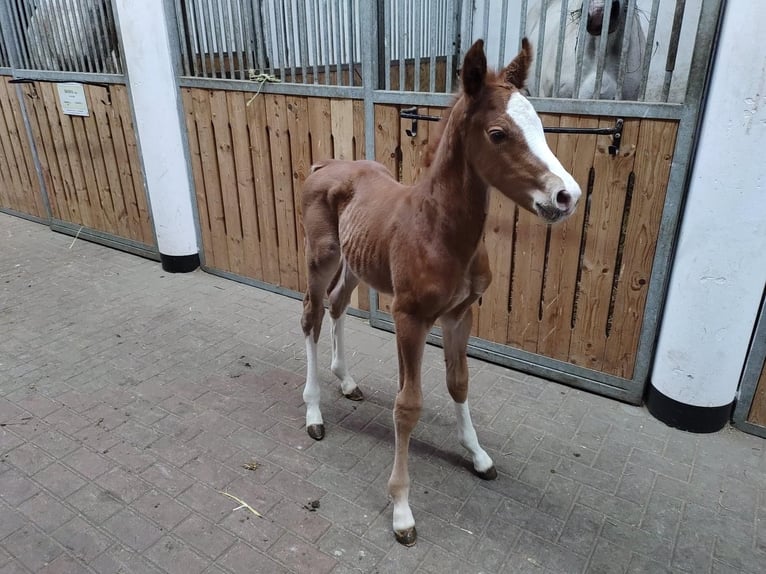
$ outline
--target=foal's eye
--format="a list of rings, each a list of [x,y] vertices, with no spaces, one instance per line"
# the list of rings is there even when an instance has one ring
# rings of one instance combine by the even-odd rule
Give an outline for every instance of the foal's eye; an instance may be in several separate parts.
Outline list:
[[[489,131],[489,136],[491,141],[496,144],[503,142],[507,137],[507,133],[500,129],[494,129]]]

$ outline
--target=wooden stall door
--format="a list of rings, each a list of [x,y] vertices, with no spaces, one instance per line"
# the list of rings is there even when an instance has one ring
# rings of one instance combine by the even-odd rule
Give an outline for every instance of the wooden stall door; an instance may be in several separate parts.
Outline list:
[[[51,83],[36,82],[24,84],[23,90],[29,118],[48,196],[53,219],[58,220],[151,246],[155,243],[126,86],[113,84],[104,86],[84,85],[89,112],[85,118],[62,113],[56,85]]]
[[[624,378],[632,379],[657,238],[676,138],[677,123],[671,120],[625,120],[621,149],[616,156],[609,155],[610,136],[558,134],[548,136],[550,146],[584,190],[577,213],[562,224],[550,227],[497,192],[491,194],[485,237],[493,273],[493,282],[474,310],[473,336]],[[421,121],[414,139],[404,133],[410,121],[399,121],[399,106],[376,105],[376,157],[405,183],[411,183],[419,176],[422,156],[434,127]],[[615,118],[542,114],[545,126],[584,127],[613,127]],[[379,309],[390,312],[390,297],[380,296]],[[440,109],[421,107],[419,113],[441,115]]]
[[[0,208],[42,219],[48,219],[33,158],[32,150],[24,123],[20,102],[17,96],[15,86],[10,83],[11,77],[4,76],[0,78]]]
[[[214,271],[223,271],[295,292],[304,292],[306,288],[304,244],[300,198],[301,187],[313,162],[328,158],[359,159],[364,158],[364,129],[363,102],[352,100],[270,94],[189,88],[183,88],[182,92],[203,243],[205,267]],[[351,304],[358,308],[369,309],[367,288],[359,288]]]

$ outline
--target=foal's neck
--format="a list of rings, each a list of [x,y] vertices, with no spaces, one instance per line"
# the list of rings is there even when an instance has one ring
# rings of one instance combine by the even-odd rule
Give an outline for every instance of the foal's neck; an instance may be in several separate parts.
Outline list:
[[[472,256],[481,239],[487,214],[489,187],[478,175],[467,161],[463,138],[463,124],[466,119],[460,102],[454,106],[445,127],[426,178],[427,186],[424,191],[429,194],[438,205],[440,217],[438,232],[456,255],[464,254]]]

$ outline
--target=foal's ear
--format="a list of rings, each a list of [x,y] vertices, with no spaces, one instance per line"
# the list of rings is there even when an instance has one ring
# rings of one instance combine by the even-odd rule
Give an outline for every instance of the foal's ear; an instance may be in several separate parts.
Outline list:
[[[462,83],[464,92],[471,97],[475,96],[480,92],[484,85],[487,71],[487,62],[483,47],[484,43],[480,38],[471,47],[466,54],[461,72]]]
[[[526,81],[529,68],[533,58],[533,48],[526,37],[522,39],[522,47],[520,52],[508,66],[503,70],[502,74],[506,82],[520,89],[523,88]]]

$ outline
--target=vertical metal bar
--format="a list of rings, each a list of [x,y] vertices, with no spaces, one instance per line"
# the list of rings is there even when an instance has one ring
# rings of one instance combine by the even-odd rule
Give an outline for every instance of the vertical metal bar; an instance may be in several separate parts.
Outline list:
[[[331,2],[334,8],[330,10],[331,18],[331,25],[333,44],[335,54],[336,74],[336,85],[342,85],[342,64],[341,41],[340,10],[339,2]]]
[[[377,44],[380,39],[378,25],[377,2],[359,1],[359,15],[361,35],[360,42],[360,59],[362,70],[364,96],[365,136],[365,158],[370,159],[375,159],[375,119],[374,92],[378,85],[378,53]]]
[[[282,13],[284,25],[285,47],[285,57],[289,62],[291,74],[291,82],[295,83],[296,58],[295,49],[295,32],[293,24],[292,0],[283,0],[282,9]]]
[[[675,10],[668,50],[665,69],[665,75],[662,90],[662,101],[667,102],[668,97],[677,55],[678,47],[685,8],[685,0],[677,0]]]
[[[331,47],[329,38],[331,31],[331,22],[329,2],[325,2],[325,12],[326,18],[322,18],[322,22],[325,27],[323,30],[322,39],[324,59],[325,75],[325,84],[330,85],[331,65]]]
[[[237,76],[241,80],[247,79],[247,67],[245,60],[246,47],[243,38],[244,33],[242,23],[242,19],[241,0],[229,1],[230,11],[230,15],[232,30],[232,38],[233,44],[231,50],[235,54],[238,69],[238,73],[234,77],[235,80]]]
[[[71,45],[75,54],[76,64],[77,68],[76,71],[82,72],[86,72],[85,57],[82,40],[79,36],[79,32],[78,27],[76,13],[78,11],[76,7],[72,7],[75,0],[68,0],[68,9],[64,12],[67,12],[67,20],[69,31],[72,41]]]
[[[104,16],[103,7],[103,2],[100,1],[90,8],[93,14],[93,20],[97,25],[98,29],[95,40],[98,46],[98,52],[96,60],[98,71],[102,73],[110,73],[111,69],[109,63],[111,51],[110,44],[112,37],[111,31],[108,22]]]
[[[250,70],[254,70],[259,66],[256,62],[254,34],[254,20],[251,0],[241,0],[241,15],[243,31],[244,53],[245,67],[243,79],[248,79]]]
[[[40,51],[40,43],[42,39],[38,36],[45,35],[41,30],[37,29],[38,38],[30,38],[31,11],[35,9],[27,2],[16,2],[16,9],[20,23],[19,31],[26,40],[25,42],[26,54],[30,63],[37,61],[42,61],[42,55]]]
[[[95,31],[89,18],[86,18],[86,9],[83,4],[83,0],[76,0],[76,14],[78,21],[78,27],[80,32],[79,37],[81,49],[83,53],[83,60],[86,68],[82,71],[97,73],[99,70],[93,58],[96,51],[94,43],[95,40],[94,35]],[[87,14],[89,17],[89,10]]]
[[[228,53],[228,67],[224,61],[222,68],[224,78],[228,76],[231,79],[236,79],[235,65],[234,60],[234,49],[233,26],[231,10],[233,1],[229,0],[222,3],[220,16],[221,20],[221,29],[223,42],[225,43],[221,50],[223,59]]]
[[[19,68],[19,56],[18,51],[19,47],[16,32],[14,28],[10,13],[11,7],[8,3],[0,2],[0,33],[4,39],[8,68]]]
[[[528,0],[522,0],[521,5],[520,23],[519,32],[519,47],[523,38],[527,36],[527,32],[528,6]]]
[[[434,14],[429,14],[426,21],[431,23],[428,27],[430,30],[430,44],[429,81],[429,92],[434,93],[436,90],[436,62],[437,40],[437,31],[441,26],[441,20],[436,19]],[[432,2],[429,7],[429,11],[434,7]]]
[[[202,77],[208,77],[207,66],[207,54],[209,42],[206,40],[207,32],[207,27],[204,18],[204,8],[199,5],[200,0],[187,0],[194,5],[195,27],[195,34],[198,47],[198,52],[193,56],[195,61],[199,58]]]
[[[117,28],[117,20],[115,17],[115,9],[112,3],[115,0],[105,0],[104,5],[106,9],[105,16],[108,23],[108,27],[110,51],[109,58],[113,60],[116,72],[121,74],[125,73],[125,66],[123,58],[123,51],[121,45],[121,36]]]
[[[215,6],[215,13],[211,14],[214,33],[215,33],[215,64],[213,70],[217,77],[225,78],[226,73],[225,66],[225,42],[223,37],[222,22],[222,3],[226,0],[216,0],[214,4]]]
[[[311,18],[313,22],[314,57],[313,72],[313,84],[319,84],[319,71],[321,68],[321,59],[322,55],[320,35],[320,22],[318,14],[318,0],[312,0],[312,13]]]
[[[634,21],[636,17],[636,0],[629,0],[624,21],[622,25],[624,27],[623,36],[623,42],[621,48],[617,82],[617,99],[622,100],[623,96],[624,80],[628,64],[628,51],[630,47],[630,43]],[[640,26],[640,23],[636,22],[636,25]]]
[[[609,38],[609,31],[611,16],[611,10],[605,7],[603,13],[602,27],[599,39],[597,64],[594,90],[592,95],[593,99],[600,99],[600,95],[607,49]]]
[[[583,0],[581,10],[576,49],[575,79],[573,89],[572,98],[579,98],[582,77],[583,63],[585,48],[585,40],[587,32],[587,16],[590,5],[590,0]]]
[[[0,2],[0,5],[4,5],[5,10],[7,10],[7,22],[13,41],[13,45],[10,52],[12,67],[17,68],[30,68],[29,56],[25,49],[25,43],[22,41],[24,28],[20,24],[17,11],[18,7],[10,5]]]
[[[270,60],[266,51],[266,47],[267,25],[263,13],[263,5],[261,0],[252,0],[254,4],[253,14],[254,18],[256,49],[258,61],[258,66],[260,71],[270,70]],[[257,1],[257,7],[255,4]]]
[[[84,0],[79,0],[80,3],[79,8],[81,24],[83,25],[82,32],[86,40],[85,44],[87,45],[88,53],[85,61],[90,61],[90,67],[92,72],[97,73],[103,72],[99,63],[98,52],[98,38],[102,29],[97,20],[97,14],[91,11],[95,10],[95,6],[92,8],[84,5]]]
[[[392,4],[383,0],[378,0],[377,4],[378,16],[383,15],[383,32],[381,39],[383,46],[383,57],[380,63],[379,73],[383,72],[385,90],[391,90],[391,74],[392,52],[391,40],[394,36],[392,26]]]
[[[459,45],[460,41],[459,34],[460,25],[459,27],[460,10],[455,8],[454,0],[447,0],[447,4],[446,9],[448,17],[447,26],[447,39],[446,52],[447,56],[446,65],[446,86],[445,91],[450,94],[453,90],[453,82],[456,67],[455,62],[455,56],[459,51]]]
[[[346,4],[347,42],[347,59],[349,67],[349,79],[348,86],[355,86],[355,68],[354,64],[355,60],[355,50],[354,25],[355,19],[354,4],[354,0],[347,0]]]
[[[39,37],[34,42],[27,41],[27,45],[34,45],[34,57],[30,53],[30,59],[37,58],[37,66],[44,67],[45,55],[47,54],[49,58],[55,53],[55,44],[51,45],[52,35],[41,28],[42,23],[51,26],[52,22],[44,17],[40,6],[32,11],[31,15],[28,19],[26,33],[29,38],[32,28],[32,24],[34,20],[35,29]]]
[[[533,95],[539,96],[540,86],[540,79],[541,75],[544,49],[544,41],[546,28],[547,10],[547,2],[541,2],[541,8],[540,19],[536,51],[534,85],[530,87]]]
[[[194,41],[192,41],[192,33],[195,31],[192,23],[193,17],[189,12],[194,10],[194,5],[193,1],[181,0],[175,0],[175,13],[177,22],[179,38],[179,46],[183,41],[183,46],[181,46],[183,67],[182,75],[193,76],[197,76],[197,63],[194,54]]]
[[[507,23],[508,19],[508,0],[502,0],[500,16],[501,21],[500,24],[500,33],[498,53],[497,68],[500,69],[504,67],[506,60],[505,52],[506,50]]]
[[[405,71],[406,67],[405,46],[405,38],[407,31],[405,20],[405,12],[403,8],[403,4],[405,0],[398,0],[397,5],[397,26],[396,33],[399,40],[398,44],[399,72],[399,91],[405,91]]]
[[[421,38],[423,34],[423,29],[421,25],[421,14],[422,5],[421,3],[417,3],[414,9],[414,24],[412,30],[415,44],[413,54],[414,58],[413,62],[414,68],[414,73],[413,92],[421,92],[420,84],[421,66],[421,55],[422,50],[421,45]]]
[[[302,72],[302,83],[307,83],[308,72],[310,62],[308,46],[308,26],[306,8],[306,2],[302,1],[297,1],[298,18],[298,22],[300,53],[300,60]]]
[[[491,0],[484,0],[484,10],[483,17],[482,34],[481,38],[485,41],[485,50],[487,49],[486,42],[488,41],[489,27],[490,3]]]
[[[67,43],[64,39],[61,19],[54,16],[51,10],[51,5],[47,2],[43,2],[37,8],[38,16],[37,23],[37,29],[41,31],[40,22],[47,22],[49,26],[50,35],[44,34],[49,37],[48,48],[49,46],[48,57],[49,60],[55,60],[55,64],[51,63],[49,67],[54,67],[60,69],[66,68],[65,62],[66,58],[65,54],[67,50]],[[42,59],[37,65],[44,68],[44,63]]]
[[[561,73],[563,60],[564,46],[567,25],[568,9],[567,11],[568,6],[566,2],[562,0],[561,5],[559,25],[559,31],[555,71],[555,77],[552,96],[558,98],[561,80]]]
[[[641,82],[639,90],[639,96],[641,100],[646,101],[646,90],[648,82],[648,78],[651,65],[655,34],[659,8],[661,0],[653,0],[652,10],[650,15],[646,38]]]

